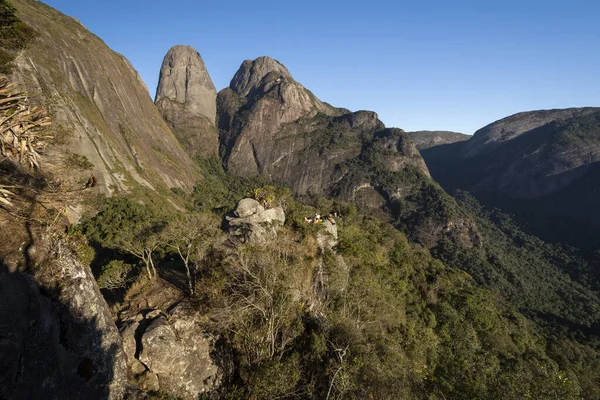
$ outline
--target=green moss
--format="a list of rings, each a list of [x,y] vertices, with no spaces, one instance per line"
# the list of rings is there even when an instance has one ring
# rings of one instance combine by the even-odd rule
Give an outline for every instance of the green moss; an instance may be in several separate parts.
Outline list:
[[[84,170],[89,170],[94,168],[94,166],[85,155],[81,155],[68,151],[67,150],[66,166],[76,168]]]

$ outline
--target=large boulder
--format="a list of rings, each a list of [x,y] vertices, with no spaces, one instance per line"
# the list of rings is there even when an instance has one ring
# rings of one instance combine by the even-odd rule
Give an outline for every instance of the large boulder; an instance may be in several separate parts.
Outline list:
[[[234,210],[234,215],[239,218],[244,218],[257,213],[264,211],[264,207],[257,201],[253,199],[249,198],[245,198],[240,201],[237,206],[235,212]]]
[[[337,225],[334,220],[325,219],[321,225],[320,223],[321,229],[317,233],[317,243],[321,249],[327,249],[332,250],[337,244],[338,238]]]
[[[140,305],[134,301],[126,312],[125,320],[121,322],[121,332],[130,370],[137,378],[137,382],[146,390],[159,391],[185,399],[195,400],[202,394],[217,388],[220,383],[220,375],[218,367],[211,358],[212,342],[199,324],[200,316],[186,300],[181,301],[176,289],[166,282],[159,280],[149,292],[154,309],[140,309]],[[161,289],[166,291],[163,299],[157,298]]]
[[[238,204],[234,212],[232,217],[227,217],[229,225],[229,232],[232,237],[243,243],[252,243],[263,244],[277,236],[278,229],[285,223],[285,213],[282,207],[276,207],[266,210],[256,201],[252,199],[243,199]]]
[[[146,329],[141,338],[141,350],[139,354],[139,359],[158,379],[158,384],[161,390],[191,400],[197,399],[199,395],[216,387],[219,381],[218,369],[210,357],[211,343],[193,317],[184,311],[181,306],[177,306],[168,317],[161,315],[154,319]]]
[[[198,52],[191,47],[178,45],[171,48],[164,58],[160,73],[155,102],[164,119],[173,129],[176,135],[186,150],[193,155],[208,156],[217,155],[218,145],[218,137],[215,126],[217,93],[203,60]]]

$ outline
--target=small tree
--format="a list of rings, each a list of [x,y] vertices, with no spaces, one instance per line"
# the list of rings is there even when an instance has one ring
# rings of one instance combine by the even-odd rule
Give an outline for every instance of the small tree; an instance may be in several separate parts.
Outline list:
[[[154,257],[161,244],[161,233],[164,228],[165,220],[146,206],[137,203],[123,197],[115,197],[107,200],[103,210],[91,219],[83,222],[82,228],[88,238],[108,247],[131,254],[141,260],[145,266],[148,277],[152,279],[158,274],[154,262]]]
[[[123,231],[112,239],[108,244],[115,248],[120,249],[136,257],[142,261],[146,269],[149,278],[152,279],[157,276],[157,270],[154,261],[154,257],[155,253],[159,248],[161,244],[160,232],[162,231],[162,225],[158,223],[150,222],[132,226],[131,229]]]
[[[206,255],[211,246],[220,237],[219,221],[217,217],[211,214],[203,213],[197,214],[188,214],[179,219],[171,221],[162,234],[162,239],[169,249],[177,253],[183,262],[186,270],[190,294],[195,294],[195,281],[198,265]]]
[[[124,288],[130,280],[129,275],[132,269],[132,265],[126,263],[120,260],[112,260],[102,268],[102,271],[98,279],[98,284],[99,288],[111,290]]]

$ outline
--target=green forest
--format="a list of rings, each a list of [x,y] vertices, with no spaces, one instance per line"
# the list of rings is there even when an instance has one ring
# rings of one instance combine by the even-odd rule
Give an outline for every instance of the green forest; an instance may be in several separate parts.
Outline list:
[[[99,213],[85,221],[70,234],[83,237],[94,247],[96,277],[117,308],[129,290],[139,291],[144,282],[173,268],[183,270],[184,261],[175,250],[191,242],[193,278],[185,290],[205,316],[200,323],[217,338],[227,382],[208,398],[310,398],[551,399],[597,398],[600,363],[596,332],[600,309],[594,283],[585,279],[587,264],[571,249],[547,244],[522,232],[508,217],[496,210],[487,211],[466,193],[458,193],[456,201],[441,191],[432,189],[433,195],[448,196],[442,203],[455,209],[443,211],[472,218],[480,228],[482,245],[467,250],[446,238],[430,251],[410,239],[409,221],[390,223],[365,215],[349,204],[319,197],[310,204],[299,203],[284,187],[268,186],[261,180],[244,180],[227,175],[216,162],[202,161],[205,177],[190,195],[180,190],[172,193],[184,210],[126,196],[104,199]],[[264,246],[248,244],[232,247],[224,246],[223,217],[234,209],[237,200],[250,195],[284,207],[287,221],[274,242]],[[319,248],[315,242],[320,226],[304,223],[303,217],[337,209],[343,217],[338,219],[339,244],[331,250]],[[202,232],[196,241],[176,234],[177,226]],[[326,276],[326,284],[316,289],[311,285],[317,272]],[[340,254],[345,262],[343,267],[336,258]],[[106,283],[121,282],[111,288]]]

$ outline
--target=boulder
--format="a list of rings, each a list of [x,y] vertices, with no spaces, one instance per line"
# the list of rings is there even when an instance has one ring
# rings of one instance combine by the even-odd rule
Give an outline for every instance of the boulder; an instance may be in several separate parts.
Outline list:
[[[228,217],[229,229],[229,233],[235,238],[243,243],[252,243],[263,244],[277,236],[278,229],[285,223],[285,213],[282,207],[277,207],[265,210],[256,200],[250,199],[244,199],[239,202],[233,217]]]
[[[257,213],[264,211],[264,207],[257,201],[253,199],[249,198],[241,199],[238,204],[234,213],[238,218],[244,218]]]
[[[210,391],[219,385],[220,377],[218,368],[213,362],[211,357],[212,343],[197,322],[197,314],[183,302],[174,307],[167,313],[160,310],[144,310],[124,323],[121,332],[131,371],[138,376],[138,382],[147,390],[155,390],[186,399],[195,400],[203,393]]]
[[[317,243],[321,249],[327,249],[331,250],[335,246],[337,245],[338,235],[337,229],[337,225],[326,219],[320,224],[321,228],[317,233]]]

